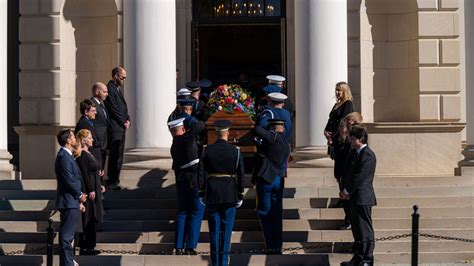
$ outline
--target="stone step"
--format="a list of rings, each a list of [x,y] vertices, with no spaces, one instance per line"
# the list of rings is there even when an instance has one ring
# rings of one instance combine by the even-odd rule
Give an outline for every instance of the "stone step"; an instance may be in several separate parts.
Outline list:
[[[176,210],[171,209],[159,210],[116,210],[112,209],[106,211],[104,219],[116,221],[119,220],[169,220],[176,218]],[[298,209],[283,209],[283,219],[340,219],[344,217],[344,211],[340,208],[321,209],[315,208],[302,208]],[[442,207],[438,208],[434,207],[432,208],[424,208],[419,212],[422,218],[439,218],[474,217],[474,208],[470,207],[460,207],[456,208],[448,207]],[[51,211],[20,211],[4,210],[0,212],[0,221],[44,221],[48,219]],[[375,206],[371,217],[376,218],[409,218],[413,211],[412,208],[388,208]],[[236,218],[239,219],[256,219],[257,215],[256,211],[252,209],[242,209],[238,208]],[[54,220],[59,220],[59,213],[56,213],[53,217]]]
[[[134,232],[121,232],[112,231],[108,232],[97,232],[97,243],[173,243],[175,231],[143,232],[138,231]],[[287,231],[283,232],[283,240],[286,242],[349,242],[353,241],[352,231],[348,230],[312,230],[310,231]],[[47,232],[0,232],[0,243],[45,243]],[[430,234],[451,237],[458,237],[474,239],[474,229],[424,229],[420,232]],[[244,242],[263,242],[263,236],[261,231],[233,231],[231,240],[233,243]],[[407,234],[411,233],[411,229],[401,230],[380,230],[375,231],[376,238],[386,237]],[[209,232],[202,231],[200,235],[199,243],[204,243],[209,242]],[[54,243],[58,242],[57,236]],[[397,239],[389,241],[400,241]]]
[[[170,243],[147,243],[143,244],[105,243],[98,243],[96,248],[100,250],[107,250],[101,255],[112,255],[124,252],[137,252],[133,255],[139,255],[138,252],[147,253],[151,252],[154,255],[160,255],[160,252],[172,252],[175,243]],[[286,254],[295,253],[300,254],[323,253],[349,253],[353,243],[345,243],[339,242],[335,243],[327,242],[283,242],[283,249],[288,248],[299,248],[291,251],[282,251]],[[471,252],[474,256],[474,243],[470,243],[453,241],[441,241],[419,240],[419,252]],[[403,241],[376,242],[374,253],[405,253],[411,251],[411,240],[401,240]],[[29,254],[44,254],[44,250],[39,250],[44,244],[31,243],[19,244],[5,243],[7,244],[0,244],[0,248],[5,253],[17,251],[25,251]],[[243,242],[239,243],[231,243],[231,251],[248,252],[251,250],[257,250],[257,253],[264,253],[265,246],[264,242]],[[196,249],[199,252],[209,252],[210,248],[209,243],[199,243]]]
[[[420,208],[428,208],[433,206],[440,207],[468,207],[473,206],[474,197],[408,197],[404,198],[392,197],[378,197],[377,202],[377,207],[411,207],[417,204]],[[105,199],[104,206],[107,210],[113,209],[118,210],[137,210],[172,209],[176,209],[176,199],[129,199],[121,200],[122,199],[111,200]],[[55,210],[55,200],[0,200],[0,210],[15,210],[19,211],[48,210]],[[322,197],[320,198],[283,198],[283,205],[284,209],[315,208],[321,208],[334,207],[340,199],[332,197]],[[253,198],[246,198],[241,209],[255,209],[256,200]]]
[[[457,186],[473,186],[474,179],[464,176],[375,176],[374,183],[374,187],[416,187],[433,186],[431,187],[444,186],[448,187]],[[121,180],[121,184],[130,189],[141,189],[174,187],[175,183],[175,179],[173,171],[159,170],[128,170],[122,172]],[[302,187],[336,187],[337,183],[333,176],[332,171],[330,174],[322,172],[320,175],[321,169],[311,169],[303,168],[291,169],[290,167],[288,176],[284,185],[289,188],[293,187],[297,188]],[[0,190],[56,190],[56,179],[27,180],[0,180]],[[250,175],[245,178],[245,187],[252,187]]]
[[[130,265],[137,266],[176,265],[185,265],[206,266],[211,264],[210,257],[205,255],[199,256],[185,256],[163,255],[158,256],[148,255],[140,255],[136,256],[126,255],[110,255],[104,256],[101,255],[97,256],[78,256],[76,259],[80,265],[95,266],[101,266],[105,265],[110,266]],[[230,260],[230,265],[299,265],[340,265],[341,262],[349,260],[352,256],[349,254],[342,254],[332,253],[330,254],[302,254],[280,255],[263,255],[247,254],[231,255]],[[419,254],[420,265],[428,264],[431,265],[454,265],[453,262],[457,262],[464,265],[472,259],[472,252],[423,252]],[[0,256],[0,265],[28,266],[35,265],[46,265],[47,260],[45,255],[27,255],[23,256]],[[385,264],[395,265],[407,265],[411,258],[409,253],[401,253],[393,254],[384,253],[375,255],[375,265]],[[53,259],[53,265],[59,266],[59,256],[55,255]]]
[[[175,228],[174,220],[148,220],[144,221],[136,220],[131,221],[104,221],[103,226],[103,231],[142,231],[146,232],[155,231],[173,231]],[[342,224],[342,219],[312,219],[310,220],[283,220],[283,230],[287,231],[333,230]],[[426,218],[420,220],[420,228],[439,229],[459,228],[472,229],[474,224],[474,218]],[[0,221],[0,227],[6,232],[38,232],[45,231],[48,225],[47,221]],[[373,219],[374,229],[410,229],[412,221],[410,217],[405,219]],[[258,219],[252,220],[235,220],[234,230],[239,231],[252,231],[261,227]],[[202,223],[201,231],[205,232],[209,228],[205,219]],[[56,231],[59,227],[59,222],[55,222],[54,224]]]

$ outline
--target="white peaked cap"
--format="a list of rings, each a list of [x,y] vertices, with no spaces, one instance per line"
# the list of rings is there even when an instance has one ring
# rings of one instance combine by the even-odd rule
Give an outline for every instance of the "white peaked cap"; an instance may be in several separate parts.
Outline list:
[[[175,128],[180,126],[184,126],[184,122],[185,118],[181,118],[174,120],[167,123],[167,124],[170,129]]]
[[[269,80],[270,83],[280,83],[285,81],[286,79],[285,77],[277,75],[269,75],[265,77]]]
[[[279,102],[283,102],[288,98],[285,94],[277,92],[273,92],[273,93],[268,94],[268,97],[273,101]]]
[[[189,89],[185,88],[181,88],[177,93],[177,96],[186,96],[191,94],[191,91]]]

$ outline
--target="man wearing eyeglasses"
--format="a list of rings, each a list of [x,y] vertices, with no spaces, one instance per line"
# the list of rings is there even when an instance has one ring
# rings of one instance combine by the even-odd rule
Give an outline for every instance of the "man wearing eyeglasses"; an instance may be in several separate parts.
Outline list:
[[[119,178],[121,169],[122,168],[125,139],[126,130],[130,127],[130,117],[128,113],[127,103],[126,103],[123,92],[123,87],[127,74],[125,69],[121,67],[115,67],[112,71],[112,78],[107,85],[109,95],[104,102],[109,116],[109,151],[108,174],[108,179],[107,183],[110,190],[120,190],[121,188],[119,184],[120,182]]]

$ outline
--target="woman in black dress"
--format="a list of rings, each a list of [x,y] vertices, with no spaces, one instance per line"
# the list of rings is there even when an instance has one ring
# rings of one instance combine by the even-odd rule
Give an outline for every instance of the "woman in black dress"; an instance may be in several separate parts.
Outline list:
[[[93,139],[90,131],[86,129],[78,131],[76,138],[81,145],[82,149],[81,155],[76,160],[80,168],[83,180],[83,190],[88,196],[87,200],[84,204],[86,209],[82,216],[83,233],[81,235],[79,239],[80,255],[96,255],[100,253],[95,249],[96,245],[96,234],[97,228],[103,221],[103,213],[102,194],[105,190],[101,183],[101,179],[100,172],[101,168],[100,161],[95,158],[89,151],[93,144]]]
[[[334,144],[335,149],[334,164],[334,175],[339,185],[340,190],[342,191],[344,187],[343,183],[345,182],[344,177],[345,179],[350,178],[347,174],[346,176],[347,171],[350,167],[350,164],[354,151],[351,147],[351,145],[349,137],[349,133],[352,127],[352,126],[361,124],[363,119],[360,113],[356,112],[352,112],[342,119],[340,123],[339,132],[339,136],[337,140]],[[337,228],[340,230],[346,230],[351,229],[350,212],[349,201],[341,199],[340,202],[344,210],[345,216],[344,220],[344,224]]]
[[[339,126],[341,119],[345,117],[348,113],[354,112],[354,108],[352,100],[352,96],[350,88],[346,82],[337,82],[335,90],[336,102],[331,111],[329,117],[327,124],[324,131],[324,135],[327,139],[328,149],[328,154],[333,160],[335,155],[334,154],[335,148],[334,144],[337,142],[338,138]]]

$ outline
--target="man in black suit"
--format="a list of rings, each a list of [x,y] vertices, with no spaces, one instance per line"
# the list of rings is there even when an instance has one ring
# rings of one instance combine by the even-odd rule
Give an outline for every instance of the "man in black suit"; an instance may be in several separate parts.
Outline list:
[[[108,175],[108,181],[109,189],[116,190],[121,188],[119,184],[120,182],[119,177],[122,166],[126,131],[130,126],[130,117],[128,113],[127,103],[126,103],[122,89],[125,80],[127,76],[125,69],[121,67],[117,67],[112,70],[112,78],[107,85],[109,95],[104,102],[109,116],[109,152]]]
[[[350,261],[341,263],[341,265],[373,265],[374,260],[373,253],[375,247],[374,240],[374,232],[372,224],[371,214],[372,206],[376,206],[376,198],[373,186],[373,182],[376,166],[376,157],[373,151],[367,145],[368,136],[365,128],[360,126],[353,126],[350,131],[349,135],[352,147],[355,151],[351,160],[351,165],[347,175],[343,177],[343,188],[340,194],[340,199],[349,199],[351,216],[352,230],[355,242],[354,249],[354,256]]]
[[[101,164],[102,175],[105,165],[107,153],[108,135],[108,130],[109,116],[105,107],[104,102],[108,95],[108,88],[104,83],[100,82],[96,82],[92,88],[93,97],[91,99],[96,105],[97,113],[93,122],[97,132],[98,137],[101,142],[100,152],[101,150],[101,156],[102,166]]]
[[[55,170],[57,182],[57,187],[56,208],[60,213],[60,228],[59,233],[60,255],[60,266],[72,266],[77,264],[74,260],[73,243],[74,237],[80,217],[80,212],[85,210],[83,203],[87,198],[86,194],[82,192],[82,178],[79,167],[76,163],[72,154],[73,147],[76,145],[76,138],[71,130],[61,130],[57,135],[57,139],[58,143],[61,147],[57,155],[55,163]]]
[[[82,129],[86,129],[90,131],[92,135],[93,140],[93,144],[91,152],[96,159],[101,162],[101,139],[100,139],[95,126],[94,121],[96,117],[97,112],[95,103],[88,99],[84,99],[80,104],[80,112],[82,116],[78,121],[75,128],[75,135]]]

